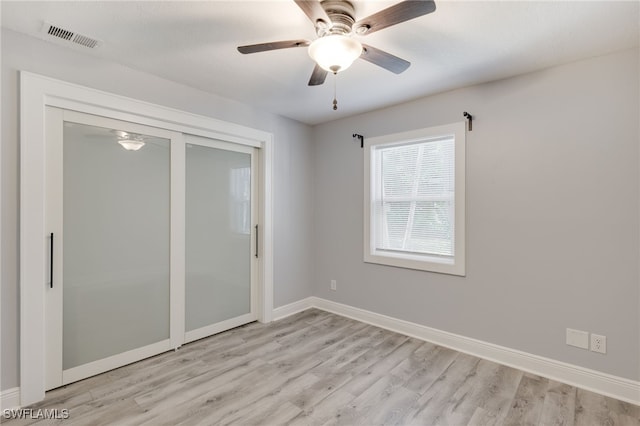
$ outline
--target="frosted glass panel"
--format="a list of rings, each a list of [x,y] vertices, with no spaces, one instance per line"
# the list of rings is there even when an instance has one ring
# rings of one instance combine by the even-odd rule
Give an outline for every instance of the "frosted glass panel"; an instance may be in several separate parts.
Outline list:
[[[63,370],[164,340],[169,338],[169,308],[170,140],[134,134],[145,145],[137,150],[126,150],[118,141],[124,134],[116,130],[65,122],[64,130],[63,227]]]
[[[245,314],[250,313],[251,253],[251,158],[249,154],[230,151],[197,145],[187,144],[186,155],[186,330],[190,331]]]

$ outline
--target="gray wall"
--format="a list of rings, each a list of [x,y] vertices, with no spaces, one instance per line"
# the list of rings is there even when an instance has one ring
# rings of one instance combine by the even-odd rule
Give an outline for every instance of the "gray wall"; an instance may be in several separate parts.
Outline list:
[[[18,70],[26,70],[70,82],[255,128],[273,133],[275,141],[274,156],[274,205],[275,249],[274,306],[280,306],[311,295],[312,257],[312,233],[313,213],[310,187],[312,179],[311,129],[303,124],[252,108],[246,105],[168,81],[152,75],[136,71],[115,63],[100,60],[89,55],[24,36],[8,30],[2,30],[2,141],[0,154],[1,188],[1,218],[0,225],[2,262],[0,266],[1,325],[0,334],[1,375],[0,389],[5,390],[19,385],[18,372],[19,289],[18,285],[19,213]]]
[[[315,295],[346,304],[507,347],[636,380],[640,379],[639,362],[640,309],[639,302],[639,83],[638,50],[633,50],[578,62],[509,79],[457,90],[314,127],[315,195]],[[463,120],[463,110],[474,114],[473,132],[467,132],[467,277],[458,277],[363,263],[363,149],[351,139],[352,132],[371,137]],[[607,335],[608,353],[603,355],[565,345],[566,327]],[[329,291],[330,279],[337,279],[337,292]]]

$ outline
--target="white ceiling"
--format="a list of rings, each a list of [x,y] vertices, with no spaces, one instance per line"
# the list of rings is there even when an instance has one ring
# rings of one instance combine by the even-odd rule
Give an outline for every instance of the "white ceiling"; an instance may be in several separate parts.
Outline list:
[[[338,111],[332,110],[334,76],[329,75],[324,85],[315,87],[306,86],[314,64],[303,47],[246,55],[236,52],[236,46],[271,41],[315,38],[313,25],[292,0],[236,1],[169,1],[1,2],[2,26],[18,32],[49,40],[40,30],[44,21],[102,40],[104,44],[93,50],[73,45],[69,47],[208,92],[239,101],[309,124],[315,124],[379,108],[455,88],[503,78],[563,63],[639,46],[640,2],[598,1],[474,1],[468,2],[435,0],[437,8],[434,13],[394,26],[361,38],[363,42],[410,61],[412,66],[399,76],[361,60],[337,76]],[[367,16],[398,1],[355,1],[357,19]]]

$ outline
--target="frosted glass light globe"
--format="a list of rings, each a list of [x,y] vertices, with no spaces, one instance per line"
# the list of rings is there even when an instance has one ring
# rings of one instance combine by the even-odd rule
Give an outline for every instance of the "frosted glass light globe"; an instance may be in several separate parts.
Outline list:
[[[362,53],[362,44],[356,40],[344,35],[333,34],[322,37],[312,42],[308,49],[309,56],[322,68],[328,71],[336,73],[347,69]]]

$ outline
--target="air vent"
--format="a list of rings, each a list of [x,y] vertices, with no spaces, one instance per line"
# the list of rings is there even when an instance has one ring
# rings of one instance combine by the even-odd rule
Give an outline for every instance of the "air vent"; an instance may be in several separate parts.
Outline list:
[[[56,39],[70,42],[89,48],[96,48],[102,43],[101,41],[85,35],[45,22],[41,30],[41,32]]]

